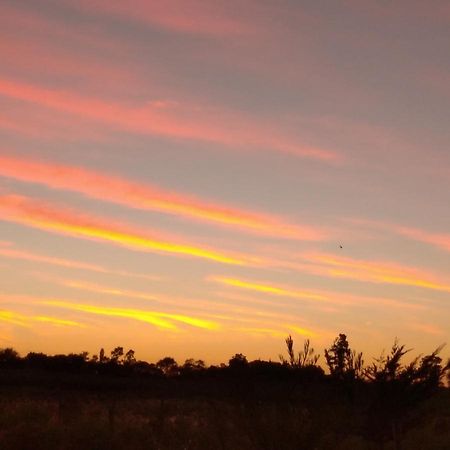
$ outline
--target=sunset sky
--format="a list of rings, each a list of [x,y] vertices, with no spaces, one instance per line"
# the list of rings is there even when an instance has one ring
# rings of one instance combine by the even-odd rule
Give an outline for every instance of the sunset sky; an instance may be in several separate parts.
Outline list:
[[[443,0],[256,1],[212,0],[1,0],[0,15],[0,347],[14,347],[22,354],[32,351],[51,353],[109,350],[119,345],[135,349],[137,358],[153,361],[169,355],[181,362],[190,357],[205,359],[208,364],[223,362],[239,351],[251,359],[277,359],[284,350],[284,338],[290,333],[299,348],[307,337],[318,352],[331,344],[337,333],[347,333],[351,346],[363,352],[368,363],[397,338],[416,354],[429,352],[450,339],[450,2]]]

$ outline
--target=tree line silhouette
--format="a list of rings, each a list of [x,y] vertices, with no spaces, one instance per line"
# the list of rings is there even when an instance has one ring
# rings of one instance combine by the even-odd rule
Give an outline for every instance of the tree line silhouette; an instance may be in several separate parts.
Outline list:
[[[277,373],[295,370],[297,375],[308,374],[316,380],[328,378],[339,382],[362,381],[369,383],[399,383],[425,387],[428,389],[440,387],[446,379],[450,380],[450,358],[445,364],[439,354],[445,346],[442,345],[428,355],[415,357],[409,364],[403,365],[402,358],[413,349],[407,349],[396,340],[388,354],[383,353],[372,364],[365,366],[362,352],[357,352],[351,348],[345,334],[339,334],[330,347],[324,350],[325,361],[329,374],[325,372],[319,364],[320,356],[312,347],[309,339],[304,340],[302,351],[295,352],[293,339],[290,334],[285,340],[287,355],[279,354],[280,362],[256,360],[248,363],[247,357],[241,353],[236,354],[225,364],[207,366],[203,360],[188,359],[180,366],[173,357],[165,357],[154,363],[137,360],[133,349],[126,350],[121,346],[116,346],[108,355],[102,347],[98,355],[94,354],[90,358],[88,352],[52,355],[31,352],[22,358],[14,348],[0,348],[0,368],[23,368],[76,371],[92,369],[95,373],[132,373],[163,376],[167,377],[182,376],[193,373],[244,370],[250,371],[255,368],[264,367],[267,372],[273,371]]]
[[[106,405],[109,434],[117,432],[118,405],[129,399],[136,403],[158,399],[159,404],[149,422],[155,420],[152,435],[154,448],[185,448],[167,443],[182,431],[177,422],[181,417],[190,416],[188,426],[190,435],[195,435],[195,426],[201,415],[205,426],[215,430],[210,437],[215,444],[209,448],[301,449],[306,448],[328,448],[320,435],[323,431],[353,443],[340,448],[380,448],[387,443],[396,450],[400,449],[408,432],[412,433],[428,414],[428,421],[450,425],[450,414],[424,412],[433,398],[449,407],[450,360],[445,362],[439,355],[443,346],[426,355],[421,355],[404,364],[404,358],[411,350],[395,341],[390,350],[369,364],[365,363],[363,354],[352,349],[345,334],[340,334],[323,353],[327,372],[319,365],[321,355],[315,352],[309,340],[305,340],[301,351],[296,351],[293,338],[289,336],[285,339],[286,353],[279,355],[279,361],[249,360],[241,353],[237,353],[225,363],[207,366],[203,360],[188,359],[181,365],[172,357],[165,357],[154,363],[138,360],[133,350],[117,346],[108,353],[102,348],[97,355],[90,356],[87,352],[56,355],[32,352],[22,357],[12,348],[0,349],[0,389],[4,394],[26,388],[56,402],[60,413],[66,403],[71,411],[76,401],[68,392],[95,397],[99,403]],[[190,412],[180,416],[180,405],[197,404]],[[0,448],[16,448],[2,445],[2,417],[0,412]],[[450,435],[438,438],[444,441],[442,449],[450,442]],[[204,448],[198,443],[188,448]],[[107,448],[115,448],[110,441]]]

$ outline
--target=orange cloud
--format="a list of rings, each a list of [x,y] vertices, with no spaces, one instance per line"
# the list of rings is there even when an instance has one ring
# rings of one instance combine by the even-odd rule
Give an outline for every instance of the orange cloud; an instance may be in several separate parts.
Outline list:
[[[125,290],[76,280],[60,280],[60,284],[67,287],[73,288],[95,293],[148,300],[166,305],[172,305],[179,309],[185,309],[202,311],[203,316],[220,320],[236,322],[237,321],[248,321],[257,322],[266,317],[278,319],[281,317],[287,318],[289,316],[283,316],[279,314],[266,313],[250,308],[240,306],[236,307],[232,306],[228,303],[218,302],[214,300],[202,300],[186,298],[171,298],[166,295],[160,295],[156,296],[138,291]],[[218,311],[223,311],[219,315]]]
[[[287,332],[280,329],[265,327],[239,327],[237,331],[253,336],[269,336],[273,338],[280,339],[286,338]]]
[[[7,258],[16,259],[53,265],[62,267],[85,270],[99,273],[112,274],[122,276],[147,279],[153,281],[159,280],[160,277],[153,275],[140,274],[117,270],[108,269],[101,266],[83,262],[47,256],[26,251],[15,249],[10,246],[5,248],[0,241],[0,255]]]
[[[3,214],[2,219],[45,230],[75,237],[106,242],[140,251],[162,253],[199,258],[231,265],[254,265],[259,263],[259,259],[248,256],[237,256],[210,249],[177,242],[150,235],[125,226],[113,225],[109,222],[70,211],[52,207],[45,203],[36,201],[26,197],[13,195],[0,196],[0,210]]]
[[[78,311],[97,315],[117,317],[132,319],[148,323],[162,329],[177,330],[175,323],[181,323],[189,325],[193,327],[211,330],[219,329],[219,325],[215,322],[179,314],[175,314],[152,311],[147,311],[127,308],[107,307],[102,307],[86,304],[79,304],[58,300],[45,300],[38,302],[44,305]]]
[[[33,262],[41,262],[64,267],[80,269],[92,271],[97,272],[107,272],[107,270],[101,267],[96,265],[63,259],[45,256],[36,254],[29,252],[18,250],[13,249],[9,247],[3,248],[5,247],[0,246],[0,255],[8,258],[25,260]]]
[[[16,325],[23,326],[27,326],[27,323],[25,319],[24,321],[24,316],[21,315],[13,312],[12,311],[0,310],[0,321],[7,322]]]
[[[293,298],[299,298],[322,301],[335,304],[341,306],[346,305],[355,307],[363,307],[372,306],[416,310],[423,310],[427,307],[421,304],[409,303],[388,298],[357,296],[351,294],[319,290],[309,291],[301,291],[293,287],[270,285],[266,283],[256,282],[234,278],[215,276],[209,276],[207,280],[219,283],[226,286],[277,296]],[[265,304],[274,304],[273,302],[224,292],[220,292],[219,295],[224,297],[238,300],[241,302],[245,302]],[[336,312],[336,309],[325,306],[321,303],[317,308],[325,312]]]
[[[61,189],[77,192],[89,197],[120,204],[132,208],[147,210],[153,210],[198,220],[236,228],[246,231],[283,238],[288,238],[310,240],[321,240],[325,235],[315,228],[290,224],[277,217],[242,210],[226,206],[218,205],[195,198],[161,189],[154,186],[135,183],[122,178],[77,167],[26,160],[11,156],[0,155],[0,176],[7,177],[26,182],[42,184],[53,189]]]
[[[301,327],[296,326],[292,325],[287,325],[286,327],[290,330],[294,331],[295,333],[300,335],[309,337],[313,337],[317,335],[315,331],[314,333],[312,330]]]
[[[85,325],[75,321],[57,318],[45,316],[36,316],[31,318],[33,319],[31,320],[38,322],[48,323],[57,326],[71,326],[84,328],[86,326]]]
[[[221,277],[217,276],[210,276],[208,280],[220,283],[226,285],[259,292],[273,294],[279,296],[297,298],[304,298],[314,300],[326,300],[326,297],[315,293],[304,291],[300,291],[267,284],[257,283],[247,281],[234,278]]]
[[[282,316],[265,313],[253,309],[240,306],[236,308],[227,303],[222,303],[212,300],[201,300],[197,299],[169,297],[166,295],[154,295],[139,291],[120,289],[95,283],[89,283],[84,281],[60,279],[61,280],[53,280],[63,286],[89,292],[120,297],[124,297],[147,300],[164,305],[172,305],[179,309],[185,309],[202,311],[203,316],[221,320],[232,321],[257,321],[264,317],[274,317],[279,319]],[[228,315],[218,314],[216,311],[225,311]],[[244,319],[244,315],[252,319]],[[230,314],[236,314],[231,317]]]
[[[213,116],[210,109],[203,110],[197,105],[188,105],[183,108],[160,108],[157,104],[151,103],[133,107],[128,105],[105,101],[98,98],[87,97],[68,91],[49,89],[2,78],[0,82],[0,95],[70,114],[118,128],[119,130],[142,134],[156,135],[171,138],[192,140],[222,144],[236,148],[263,148],[328,162],[337,162],[341,157],[334,152],[318,148],[304,146],[292,139],[287,138],[285,133],[278,130],[270,130],[266,123],[253,123],[253,118],[241,116],[235,111],[216,111]],[[220,121],[211,117],[220,115]]]
[[[137,291],[127,290],[114,288],[91,283],[84,282],[75,280],[64,280],[60,283],[67,287],[88,291],[90,292],[103,294],[122,297],[129,297],[141,299],[154,301],[158,301],[158,298],[156,296]]]
[[[302,255],[303,259],[314,264],[309,270],[311,273],[338,278],[346,278],[361,281],[367,281],[377,283],[384,283],[419,287],[434,290],[450,292],[450,284],[437,280],[435,276],[424,272],[415,268],[401,266],[390,262],[370,261],[348,258],[330,254],[318,253],[310,253]]]
[[[160,329],[176,331],[179,324],[183,324],[202,329],[211,330],[216,330],[221,327],[217,322],[188,315],[158,311],[152,311],[130,308],[110,307],[74,302],[62,299],[47,298],[43,298],[31,296],[5,295],[0,294],[0,300],[3,303],[10,303],[28,305],[32,304],[37,305],[42,305],[86,313],[96,315],[114,317],[126,318],[148,323]],[[11,322],[17,322],[16,324],[27,326],[28,317],[9,311],[0,310],[0,319]],[[52,318],[40,315],[32,317],[30,320],[41,322],[51,322]],[[58,325],[64,325],[64,320],[57,318],[51,323]],[[72,321],[67,321],[67,326]]]
[[[312,338],[322,340],[325,338],[331,338],[335,335],[327,330],[322,329],[310,330],[312,329],[297,326],[286,323],[277,323],[279,324],[266,327],[247,327],[239,328],[239,330],[253,335],[269,336],[278,339],[282,338],[284,340],[288,335],[292,335],[293,337],[308,338]]]
[[[12,311],[4,310],[0,310],[0,321],[11,323],[11,324],[26,327],[32,326],[35,322],[41,322],[57,326],[85,327],[85,325],[75,321],[45,316],[31,316],[22,314]]]
[[[239,298],[239,306],[232,305],[228,302],[218,302],[212,299],[204,300],[185,298],[169,297],[166,295],[154,295],[146,292],[122,289],[83,281],[75,280],[49,278],[51,280],[63,286],[80,290],[112,296],[148,300],[154,304],[158,304],[158,308],[162,306],[172,305],[176,310],[193,311],[200,313],[202,317],[227,323],[227,326],[233,326],[237,323],[251,323],[258,327],[283,323],[282,328],[286,335],[287,330],[293,330],[298,334],[302,328],[295,329],[295,326],[285,325],[294,319],[292,314],[283,314],[276,312],[268,312],[253,308],[242,306],[242,297]],[[234,297],[228,293],[219,296],[228,300]],[[263,302],[253,301],[250,303],[265,303]],[[295,317],[296,320],[304,321],[301,318]],[[306,330],[311,334],[316,334],[311,331]]]
[[[15,304],[37,304],[106,317],[116,317],[135,320],[151,324],[160,329],[174,332],[179,330],[177,325],[181,323],[197,328],[214,331],[223,328],[248,334],[267,334],[273,337],[285,337],[288,333],[306,336],[318,336],[324,333],[318,330],[314,331],[303,327],[291,325],[288,321],[293,319],[292,315],[285,314],[261,313],[246,309],[233,311],[228,305],[227,309],[230,314],[226,315],[216,315],[215,318],[227,324],[220,324],[215,320],[210,320],[208,315],[202,314],[207,320],[184,314],[175,314],[157,311],[150,311],[127,308],[104,307],[58,299],[45,299],[37,297],[19,296],[0,296],[0,300],[6,300]],[[44,316],[28,316],[10,311],[0,310],[0,320],[17,325],[27,327],[32,326],[35,322],[49,323],[55,326],[73,326],[84,327],[84,325],[74,321]]]
[[[263,327],[259,326],[255,327],[242,327],[238,328],[238,330],[247,334],[259,336],[262,335],[268,336],[279,339],[280,338],[286,338],[287,334],[298,335],[310,338],[325,334],[325,335],[329,335],[329,332],[321,333],[323,332],[314,331],[304,328],[287,324],[281,324],[277,327]]]

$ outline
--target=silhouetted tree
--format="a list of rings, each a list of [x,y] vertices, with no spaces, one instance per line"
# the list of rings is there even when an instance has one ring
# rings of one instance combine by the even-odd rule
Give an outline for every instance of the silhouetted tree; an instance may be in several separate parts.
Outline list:
[[[447,366],[447,385],[450,389],[450,357],[447,361],[446,368]]]
[[[164,374],[170,376],[176,375],[180,372],[179,371],[178,365],[175,359],[171,357],[166,357],[156,362],[156,367],[161,370]]]
[[[0,365],[2,365],[8,367],[16,366],[20,361],[20,357],[17,351],[12,348],[3,348],[5,349],[0,349]]]
[[[99,362],[101,363],[105,363],[109,361],[109,359],[106,355],[105,357],[105,352],[104,348],[101,348],[99,354]]]
[[[197,360],[190,358],[191,359],[187,359],[181,368],[183,372],[188,373],[203,370],[205,369],[205,362],[202,360]]]
[[[26,355],[25,360],[28,365],[35,368],[43,368],[48,367],[48,361],[49,357],[45,354],[41,352],[37,353],[35,352],[31,352]]]
[[[123,347],[119,346],[118,346],[111,351],[110,361],[115,364],[116,364],[120,363],[120,359],[123,355],[124,354]]]
[[[288,361],[283,355],[280,355],[280,359],[283,364],[288,365],[292,367],[303,368],[309,366],[316,366],[317,363],[321,355],[314,355],[315,351],[310,345],[310,340],[306,339],[304,342],[303,351],[298,352],[298,355],[295,354],[294,347],[294,342],[290,334],[285,340],[289,357]]]
[[[450,364],[442,365],[442,360],[438,355],[444,346],[438,347],[434,352],[423,357],[417,357],[408,365],[403,365],[401,360],[411,349],[407,350],[395,340],[390,352],[386,357],[383,353],[365,372],[368,379],[371,380],[376,393],[371,411],[371,417],[372,423],[378,424],[378,434],[386,434],[386,429],[390,431],[396,450],[400,449],[403,428],[418,403],[429,397],[431,393],[439,387],[450,368]]]
[[[61,354],[56,355],[47,357],[46,367],[51,370],[59,371],[76,372],[80,372],[85,365],[87,356],[86,352],[77,354],[71,353],[67,355]]]
[[[136,363],[135,352],[134,350],[130,349],[125,355],[124,360],[124,364],[129,365]]]
[[[397,380],[401,377],[403,370],[401,363],[402,356],[411,351],[411,349],[406,350],[404,345],[399,346],[397,338],[391,348],[390,354],[386,356],[383,353],[371,366],[366,369],[366,375],[370,380],[380,382],[387,382]]]
[[[364,363],[362,357],[362,353],[357,353],[353,350],[350,347],[345,334],[339,334],[331,347],[325,350],[325,358],[332,377],[341,380],[349,380],[362,377],[364,373],[363,366]]]
[[[450,370],[450,358],[445,365],[442,365],[442,358],[437,355],[444,349],[444,344],[443,344],[430,354],[421,358],[417,358],[408,368],[408,372],[412,378],[411,380],[414,384],[418,385],[428,393],[428,391],[432,391],[441,386],[443,381]]]
[[[249,367],[248,366],[248,364],[247,357],[240,353],[239,354],[235,354],[229,361],[228,366],[232,369],[241,369]]]

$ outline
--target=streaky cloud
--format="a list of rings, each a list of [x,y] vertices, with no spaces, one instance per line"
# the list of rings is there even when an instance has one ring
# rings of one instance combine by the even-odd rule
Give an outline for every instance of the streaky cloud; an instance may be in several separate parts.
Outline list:
[[[326,234],[316,228],[291,224],[278,217],[270,215],[217,204],[184,194],[166,190],[149,184],[140,184],[117,176],[80,167],[38,161],[0,154],[0,176],[6,177],[29,183],[41,184],[53,189],[61,189],[79,193],[87,197],[115,203],[131,208],[156,211],[204,222],[235,228],[253,233],[281,238],[286,238],[304,240],[323,240]]]
[[[89,283],[77,280],[62,280],[61,283],[64,286],[71,288],[76,289],[102,294],[121,297],[129,297],[153,301],[159,301],[157,296],[138,291],[133,290],[119,289],[114,287],[106,286],[95,283]]]
[[[176,33],[198,35],[213,38],[219,38],[244,37],[254,32],[252,25],[241,20],[239,16],[230,14],[224,7],[226,3],[215,1],[201,2],[194,0],[166,0],[162,2],[158,0],[132,0],[126,3],[120,1],[90,0],[91,1],[81,0],[74,5],[89,14],[96,13],[115,20],[129,21],[153,27],[165,29]]]
[[[191,114],[177,114],[177,111],[169,111],[150,104],[134,106],[86,96],[66,90],[49,89],[40,86],[8,79],[0,78],[0,95],[24,102],[30,103],[46,109],[51,109],[100,123],[120,130],[139,134],[160,136],[177,140],[181,139],[214,143],[238,149],[265,149],[334,164],[342,160],[342,156],[333,151],[302,145],[294,139],[287,138],[285,134],[279,130],[272,130],[260,123],[254,123],[250,117],[235,117],[237,113],[232,114],[221,111],[221,121],[216,123],[209,112],[199,115],[197,106],[188,107]]]
[[[162,329],[175,330],[178,328],[176,323],[181,323],[189,325],[196,328],[200,328],[210,330],[216,330],[220,326],[215,322],[179,314],[175,314],[126,308],[110,307],[97,306],[93,305],[68,302],[59,300],[45,300],[39,302],[40,304],[97,315],[117,317],[131,319],[148,323]]]
[[[38,322],[48,324],[55,326],[72,327],[86,328],[86,325],[75,321],[53,317],[40,315],[36,316],[22,314],[14,311],[8,310],[0,310],[0,321],[7,322],[16,325],[24,327],[31,327]]]
[[[405,302],[389,298],[385,298],[362,296],[322,290],[299,290],[298,288],[290,286],[282,286],[255,281],[251,281],[237,278],[212,275],[206,278],[209,281],[241,290],[257,292],[271,296],[293,298],[305,300],[314,301],[316,306],[320,304],[320,309],[326,311],[322,307],[324,302],[342,306],[354,306],[359,307],[376,306],[384,308],[398,308],[407,310],[424,310],[428,308],[425,305]],[[236,298],[241,301],[248,301],[255,303],[268,304],[265,300],[237,296]],[[224,293],[220,294],[226,296],[230,294]]]
[[[0,301],[3,303],[14,303],[14,305],[40,305],[101,316],[122,318],[136,320],[150,324],[161,330],[165,330],[178,331],[180,324],[188,325],[194,328],[209,330],[213,331],[219,329],[220,325],[215,321],[187,315],[185,314],[172,313],[161,311],[152,311],[133,308],[127,308],[107,306],[102,306],[63,299],[31,296],[9,295],[2,295],[0,292]],[[0,320],[8,321],[20,325],[27,326],[28,322],[25,316],[7,310],[3,315],[0,315]],[[31,319],[38,322],[51,322],[51,317],[39,315]],[[64,325],[65,319],[56,318],[53,323],[57,325]]]
[[[449,282],[441,281],[436,275],[411,267],[389,262],[364,260],[324,253],[311,253],[301,255],[302,259],[312,264],[309,269],[303,269],[311,273],[334,278],[344,278],[375,283],[382,283],[423,288],[432,290],[450,292],[450,286]]]
[[[174,308],[178,311],[183,311],[183,315],[196,315],[219,322],[225,328],[233,328],[236,324],[241,323],[252,324],[253,327],[264,325],[273,327],[275,324],[292,322],[294,315],[286,313],[261,311],[261,308],[250,308],[242,305],[242,300],[238,307],[232,305],[228,302],[219,301],[209,298],[206,300],[196,298],[180,297],[170,297],[166,295],[156,294],[141,291],[129,290],[106,285],[78,280],[63,279],[51,277],[49,278],[45,277],[46,279],[68,288],[109,296],[131,299],[143,299],[151,302],[153,308],[158,308],[158,312],[167,307]],[[228,293],[224,294],[219,294],[220,297],[227,300],[233,296]],[[284,329],[293,329],[292,326],[283,325]],[[295,316],[296,320],[303,322],[303,318]],[[316,334],[309,330],[312,334]]]
[[[450,234],[442,233],[434,233],[416,228],[396,225],[391,226],[392,231],[400,235],[416,241],[417,241],[432,245],[442,251],[450,252]]]
[[[156,281],[161,279],[159,276],[146,274],[134,273],[126,271],[109,269],[99,265],[62,258],[53,257],[19,249],[13,248],[12,244],[4,247],[0,241],[0,256],[7,258],[41,263],[68,268],[73,269],[78,269],[100,273],[117,275],[127,277],[147,279],[147,280]]]
[[[233,255],[223,252],[179,242],[165,238],[135,229],[134,227],[114,224],[109,221],[63,208],[58,208],[53,205],[26,197],[17,195],[1,195],[0,200],[0,210],[2,214],[2,219],[18,223],[35,228],[73,237],[105,242],[139,251],[198,258],[230,265],[256,265],[261,262],[256,257]]]
[[[373,220],[352,218],[354,219],[347,219],[346,221],[352,224],[361,225],[365,225],[370,227],[399,235],[417,242],[429,244],[442,251],[450,252],[450,233],[439,233],[426,230],[420,228],[393,223]]]
[[[326,300],[326,297],[312,292],[289,289],[277,286],[261,283],[257,283],[235,278],[222,277],[216,276],[209,276],[208,280],[226,285],[254,291],[277,295],[278,296],[298,298],[314,300]]]

